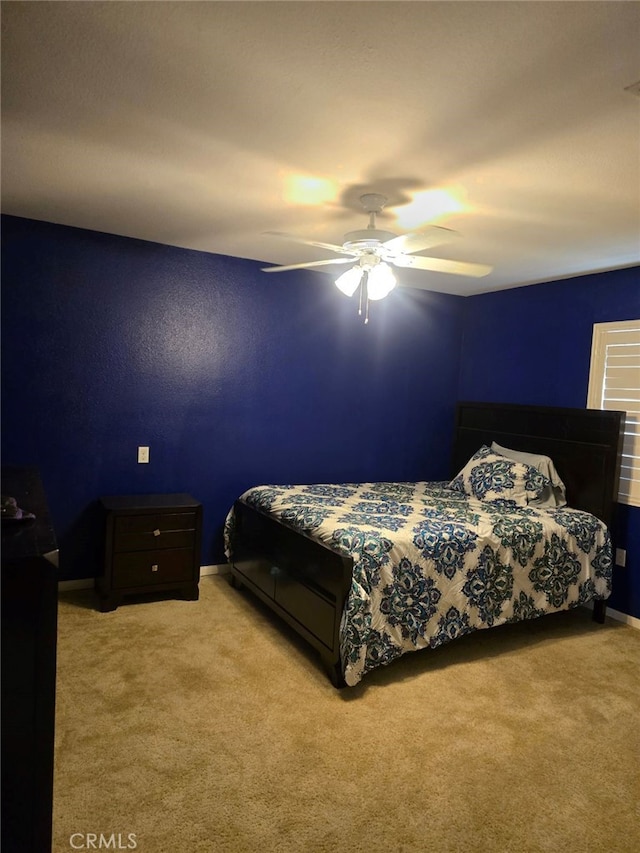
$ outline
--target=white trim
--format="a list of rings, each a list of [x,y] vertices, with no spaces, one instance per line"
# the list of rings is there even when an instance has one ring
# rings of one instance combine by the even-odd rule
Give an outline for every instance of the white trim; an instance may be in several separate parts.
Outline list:
[[[85,579],[65,581],[58,581],[58,592],[64,592],[84,589],[93,588],[95,582],[95,578],[85,578]]]
[[[622,622],[637,630],[640,630],[640,619],[616,610],[607,606],[606,611],[606,616],[618,621]],[[592,601],[584,605],[585,608],[591,611],[595,608]]]
[[[216,564],[208,566],[201,566],[200,571],[200,576],[218,575],[227,574],[231,571],[229,564]]]
[[[637,630],[640,630],[640,619],[613,609],[607,607],[606,615],[611,617],[613,619],[624,623]]]
[[[626,412],[622,453],[622,466],[618,497],[618,502],[640,507],[640,406],[638,378],[640,371],[640,355],[637,348],[640,343],[640,318],[632,320],[593,324],[592,343],[587,398],[587,408],[606,410],[622,410]],[[623,356],[621,361],[616,360]]]
[[[90,589],[94,587],[95,581],[94,577],[75,580],[63,581],[58,581],[58,592],[64,592],[85,589]],[[227,574],[231,571],[228,564],[216,564],[218,565],[200,566],[200,577]]]
[[[95,582],[94,578],[79,579],[81,580],[61,581],[58,584],[58,592],[64,592],[76,590],[93,588]],[[622,622],[637,630],[640,630],[640,619],[608,607],[605,615],[615,620]],[[216,564],[218,565],[202,566],[200,569],[200,577],[218,575],[224,575],[230,572],[229,564]],[[593,610],[593,602],[585,605],[587,609]]]

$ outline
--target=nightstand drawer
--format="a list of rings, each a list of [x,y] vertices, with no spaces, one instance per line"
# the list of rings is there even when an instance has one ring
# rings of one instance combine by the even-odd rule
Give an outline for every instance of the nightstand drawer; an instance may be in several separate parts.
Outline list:
[[[192,548],[166,550],[162,549],[130,553],[122,553],[114,555],[113,565],[112,582],[113,587],[121,589],[131,587],[151,586],[155,584],[175,583],[194,580],[194,553]]]
[[[196,525],[196,513],[174,513],[121,516],[115,519],[113,549],[117,552],[167,548],[184,548],[193,547]]]

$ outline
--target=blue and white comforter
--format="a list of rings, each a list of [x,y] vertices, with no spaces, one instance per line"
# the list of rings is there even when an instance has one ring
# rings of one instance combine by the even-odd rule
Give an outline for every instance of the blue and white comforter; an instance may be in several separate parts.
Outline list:
[[[609,534],[605,524],[591,514],[569,508],[547,509],[514,506],[505,501],[479,501],[447,489],[442,482],[256,486],[243,494],[240,500],[354,560],[352,585],[341,623],[341,653],[346,683],[354,686],[368,671],[409,651],[436,646],[477,629],[528,619],[608,597],[611,590],[612,556]],[[233,510],[225,526],[225,547],[231,560]]]

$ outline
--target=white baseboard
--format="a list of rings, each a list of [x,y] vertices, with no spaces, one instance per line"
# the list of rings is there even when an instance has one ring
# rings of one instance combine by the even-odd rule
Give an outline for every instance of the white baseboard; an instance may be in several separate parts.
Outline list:
[[[94,577],[82,579],[58,582],[58,591],[63,592],[86,589],[90,589],[94,587],[95,581]],[[226,574],[230,572],[229,564],[220,564],[216,565],[200,566],[200,577],[222,574]]]
[[[81,580],[61,581],[58,584],[58,591],[62,592],[93,588],[95,582],[93,578],[79,579]],[[608,607],[607,606],[606,615],[617,621],[622,622],[637,630],[640,630],[640,619]],[[215,565],[201,566],[200,573],[201,578],[206,576],[228,574],[230,570],[229,564],[213,564]],[[593,603],[587,605],[587,609],[593,609]]]
[[[209,575],[227,574],[230,573],[230,568],[229,564],[216,564],[208,566],[201,566],[200,571],[200,575],[201,577]]]
[[[606,614],[607,616],[624,623],[637,630],[640,630],[640,619],[608,607],[607,606]]]
[[[635,629],[640,630],[640,619],[616,610],[608,606],[606,607],[606,616],[618,621],[620,621]],[[593,611],[594,607],[593,600],[583,605],[588,611]]]
[[[79,590],[93,588],[95,582],[94,578],[87,578],[83,579],[66,581],[58,581],[58,592],[63,592]]]

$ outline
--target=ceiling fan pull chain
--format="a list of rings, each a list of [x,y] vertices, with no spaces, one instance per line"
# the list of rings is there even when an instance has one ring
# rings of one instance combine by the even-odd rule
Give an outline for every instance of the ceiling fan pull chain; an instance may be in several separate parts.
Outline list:
[[[359,300],[358,315],[360,316],[362,315],[363,299],[364,290],[365,286],[364,282],[364,278],[363,276],[363,280],[360,286]]]
[[[365,303],[365,315],[364,324],[368,324],[369,320],[369,293],[368,286],[369,272],[370,271],[366,270],[363,278],[361,289],[361,301],[364,295]]]

